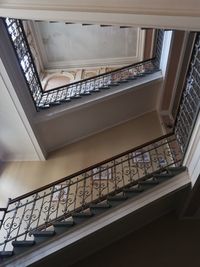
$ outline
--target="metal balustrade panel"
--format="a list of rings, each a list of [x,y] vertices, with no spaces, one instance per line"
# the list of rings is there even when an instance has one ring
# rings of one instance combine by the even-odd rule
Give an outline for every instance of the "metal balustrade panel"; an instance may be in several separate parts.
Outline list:
[[[4,20],[11,42],[13,46],[20,66],[23,73],[28,86],[30,92],[36,107],[39,105],[43,90],[40,81],[34,62],[28,43],[24,32],[22,23],[20,20],[9,18],[4,19]]]
[[[161,55],[164,32],[163,30],[158,30],[156,41],[156,47],[155,58],[144,61],[134,64],[103,74],[77,82],[69,84],[46,91],[43,91],[39,77],[29,46],[23,27],[23,25],[21,21],[17,19],[9,18],[4,19],[7,30],[9,36],[14,48],[20,65],[37,110],[38,111],[42,109],[48,108],[52,106],[58,105],[69,102],[70,100],[78,98],[89,95],[94,92],[109,88],[111,86],[115,86],[121,83],[138,78],[142,77],[147,74],[151,74],[159,69],[160,59]]]
[[[50,229],[55,221],[68,220],[74,213],[82,211],[90,207],[90,204],[99,203],[111,196],[123,191],[123,189],[132,186],[136,186],[140,182],[145,180],[157,173],[165,172],[168,167],[172,167],[179,166],[181,161],[182,155],[174,135],[172,134],[158,139],[151,143],[149,143],[115,157],[102,163],[70,176],[20,197],[9,201],[9,204],[6,210],[2,221],[0,233],[0,250],[5,251],[12,250],[12,242],[22,240],[33,240],[32,232],[36,230],[43,230]]]
[[[185,153],[187,149],[194,126],[199,113],[200,107],[200,34],[197,35],[192,56],[191,61],[190,67],[188,73],[184,90],[183,89],[182,97],[177,116],[175,124],[175,131],[176,137],[179,143],[183,153]]]

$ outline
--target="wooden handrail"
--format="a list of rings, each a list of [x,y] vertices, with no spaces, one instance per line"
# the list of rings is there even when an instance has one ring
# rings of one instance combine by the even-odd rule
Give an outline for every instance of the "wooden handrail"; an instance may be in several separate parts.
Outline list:
[[[29,192],[13,199],[11,199],[9,200],[9,204],[11,204],[18,201],[37,193],[38,193],[46,189],[51,187],[68,180],[85,173],[95,168],[97,168],[104,164],[105,164],[116,159],[125,155],[133,152],[144,147],[152,144],[161,140],[169,137],[174,135],[174,132],[164,135],[159,137],[143,144],[136,147],[132,149],[126,151],[115,156],[105,160],[93,165],[86,168],[80,171],[74,173],[68,176],[62,178],[56,181]]]

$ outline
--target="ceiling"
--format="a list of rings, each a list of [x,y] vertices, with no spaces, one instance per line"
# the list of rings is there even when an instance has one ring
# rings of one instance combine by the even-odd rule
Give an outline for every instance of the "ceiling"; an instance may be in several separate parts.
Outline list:
[[[84,26],[81,24],[67,24],[63,22],[59,22],[51,23],[46,21],[36,22],[31,21],[28,24],[35,43],[35,46],[40,57],[41,58],[44,69],[60,69],[79,68],[116,65],[124,65],[133,63],[142,60],[143,50],[144,31],[142,31],[138,28],[121,28],[118,26],[101,27],[100,25],[88,25]]]

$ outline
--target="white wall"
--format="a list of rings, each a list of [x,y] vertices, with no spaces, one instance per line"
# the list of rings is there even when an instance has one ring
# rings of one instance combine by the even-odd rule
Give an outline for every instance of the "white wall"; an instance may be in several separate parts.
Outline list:
[[[44,159],[43,155],[33,133],[25,114],[22,108],[10,81],[8,77],[2,62],[0,59],[0,160],[4,161],[23,160],[37,160]]]
[[[197,120],[193,131],[185,157],[183,164],[188,167],[188,171],[192,182],[192,185],[194,185],[197,179],[200,174],[200,113]]]
[[[47,152],[52,151],[63,146],[64,145],[72,143],[119,124],[142,115],[143,114],[155,110],[157,104],[159,92],[161,89],[162,81],[160,72],[127,83],[125,87],[124,84],[96,93],[94,93],[90,96],[83,97],[65,105],[61,105],[39,113],[34,118],[36,128],[38,136]]]
[[[13,198],[50,183],[68,175],[83,169],[120,153],[149,141],[162,135],[162,132],[157,114],[156,112],[152,112],[105,131],[73,144],[69,145],[51,153],[46,161],[30,162],[8,162],[3,165],[0,174],[0,207],[5,205],[9,197]]]
[[[33,23],[34,31],[32,32],[36,32],[33,37],[36,38],[45,69],[67,68],[72,67],[78,68],[85,67],[95,67],[104,65],[123,64],[133,63],[141,60],[140,55],[142,52],[142,38],[139,37],[143,32],[136,28],[128,28],[124,29],[116,26],[108,27],[101,27],[97,25],[82,26],[81,24],[66,24],[63,22],[57,23],[41,22]]]

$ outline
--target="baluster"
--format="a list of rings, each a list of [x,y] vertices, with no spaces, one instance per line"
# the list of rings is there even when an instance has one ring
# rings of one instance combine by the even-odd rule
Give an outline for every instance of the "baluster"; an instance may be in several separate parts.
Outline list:
[[[85,204],[85,199],[86,185],[86,181],[87,173],[84,173],[83,185],[83,189],[82,202],[82,209],[84,209],[84,207],[86,203]]]
[[[74,211],[76,208],[76,204],[78,189],[78,185],[79,181],[77,176],[76,186],[74,187],[76,188],[75,191],[74,206]]]
[[[53,195],[55,190],[55,186],[53,186],[51,190],[52,190],[50,193],[50,199],[49,203],[46,217],[45,222],[45,228],[49,227],[48,226],[49,219],[50,217],[50,213],[52,206]],[[49,197],[49,193],[47,196]],[[58,191],[60,191],[59,189]]]
[[[17,231],[15,240],[16,240],[20,233],[20,229],[25,215],[28,202],[28,200],[27,198],[25,205],[24,203],[24,207],[22,215],[20,221],[19,226]],[[24,235],[24,241],[26,239],[26,235]],[[25,226],[23,230],[22,228],[22,233],[25,229]]]
[[[26,240],[29,230],[30,232],[32,218],[35,207],[37,201],[38,193],[36,193],[34,198],[33,203],[31,210],[30,217],[29,215],[29,220],[27,224],[27,230],[25,234],[24,240]]]
[[[15,206],[13,217],[12,217],[9,229],[7,233],[7,236],[3,247],[3,251],[5,251],[7,244],[8,243],[10,238],[11,238],[12,229],[13,225],[15,226],[14,224],[18,210],[19,204],[20,206],[20,201],[19,201],[15,203],[16,207]],[[9,214],[9,211],[6,213]]]
[[[39,211],[38,218],[35,229],[37,229],[39,226],[40,220],[42,216],[40,215],[42,215],[42,211],[44,204],[45,197],[46,195],[46,190],[41,198],[39,195],[38,195],[40,200],[41,199],[42,199],[42,201]]]

